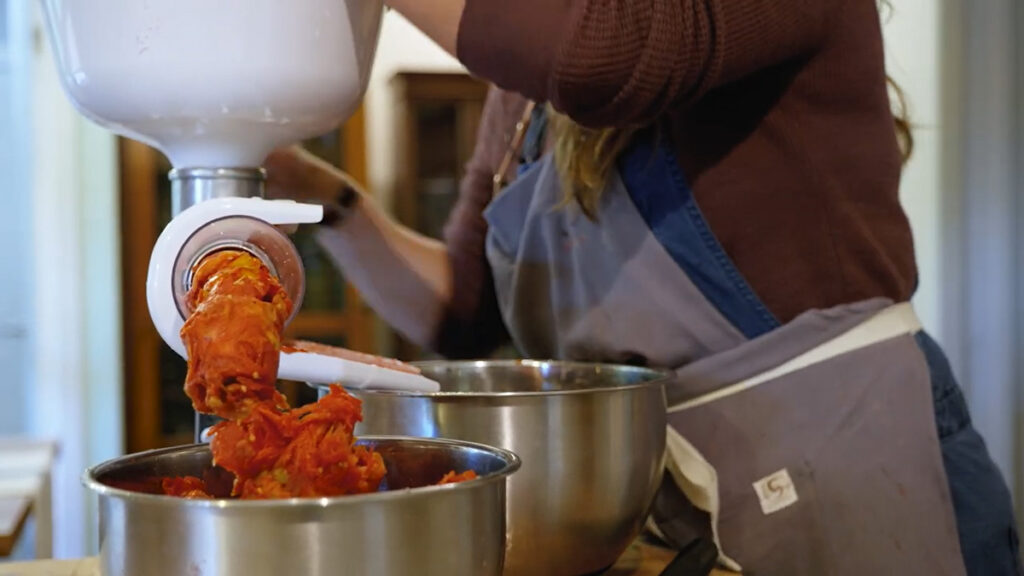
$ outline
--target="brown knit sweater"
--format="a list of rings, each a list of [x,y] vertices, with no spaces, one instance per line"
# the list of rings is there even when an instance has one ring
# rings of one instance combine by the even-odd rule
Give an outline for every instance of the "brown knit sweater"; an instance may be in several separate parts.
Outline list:
[[[475,154],[468,166],[459,201],[446,233],[455,275],[456,301],[439,335],[439,350],[454,357],[485,354],[503,334],[483,248],[487,225],[480,214],[490,198],[490,180],[527,98],[547,102],[587,126],[612,126],[665,120],[674,132],[678,158],[703,213],[724,249],[770,310],[784,323],[805,311],[880,296],[906,301],[915,289],[916,272],[910,227],[898,200],[900,157],[886,88],[881,29],[875,0],[517,0],[513,5],[495,0],[467,0],[459,32],[458,55],[471,72],[501,87],[489,96]]]

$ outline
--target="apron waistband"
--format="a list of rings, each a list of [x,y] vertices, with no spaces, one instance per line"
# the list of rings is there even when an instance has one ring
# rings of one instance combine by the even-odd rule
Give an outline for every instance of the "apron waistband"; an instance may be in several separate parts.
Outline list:
[[[848,331],[774,368],[743,381],[669,407],[668,412],[674,413],[683,411],[739,393],[764,383],[841,355],[873,345],[897,337],[918,332],[923,328],[911,303],[907,302],[894,305],[882,310],[870,318]]]

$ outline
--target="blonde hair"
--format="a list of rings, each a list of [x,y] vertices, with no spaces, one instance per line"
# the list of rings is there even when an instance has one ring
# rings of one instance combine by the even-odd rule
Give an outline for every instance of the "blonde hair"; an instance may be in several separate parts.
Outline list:
[[[602,191],[619,155],[641,127],[618,127],[595,129],[583,127],[564,115],[556,112],[549,106],[547,111],[554,138],[554,159],[564,193],[564,204],[576,203],[589,218],[595,218]],[[910,158],[915,144],[904,91],[893,79],[888,75],[886,79],[893,108],[894,128],[904,164]],[[880,0],[880,7],[891,9],[888,0]]]
[[[549,107],[548,112],[554,136],[554,161],[559,175],[566,204],[575,202],[588,217],[595,218],[602,191],[616,160],[638,129],[637,127],[593,129],[579,125],[563,114],[557,113]]]

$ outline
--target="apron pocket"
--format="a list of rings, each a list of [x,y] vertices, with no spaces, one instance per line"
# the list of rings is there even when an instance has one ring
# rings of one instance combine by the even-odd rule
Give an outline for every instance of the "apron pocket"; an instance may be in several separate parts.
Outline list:
[[[866,574],[920,574],[962,576],[964,572],[952,507],[937,437],[928,372],[912,337],[906,336],[853,351],[709,403],[671,414],[670,423],[716,470],[719,497],[718,532],[724,553],[737,561],[748,574],[799,576],[862,576]]]

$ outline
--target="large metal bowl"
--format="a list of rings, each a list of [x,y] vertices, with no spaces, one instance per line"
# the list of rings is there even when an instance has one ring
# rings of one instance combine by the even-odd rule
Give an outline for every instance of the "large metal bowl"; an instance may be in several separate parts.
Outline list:
[[[505,574],[530,576],[547,575],[571,576],[595,572],[613,564],[641,531],[662,478],[666,429],[665,372],[633,367],[577,363],[522,361],[475,361],[420,363],[424,375],[441,383],[442,392],[428,395],[353,391],[363,402],[364,421],[357,427],[357,434],[388,434],[468,440],[513,451],[522,459],[522,470],[508,481],[508,545]]]
[[[245,576],[320,575],[384,576],[459,575],[501,575],[505,542],[506,478],[519,468],[519,459],[511,452],[463,442],[405,438],[363,438],[360,442],[380,451],[387,467],[387,491],[334,498],[248,501],[230,500],[189,500],[121,488],[144,486],[163,476],[202,475],[212,467],[209,446],[200,445],[163,449],[115,459],[85,472],[84,483],[99,495],[101,572],[106,576]],[[474,469],[481,478],[457,484],[434,487],[445,471]]]

